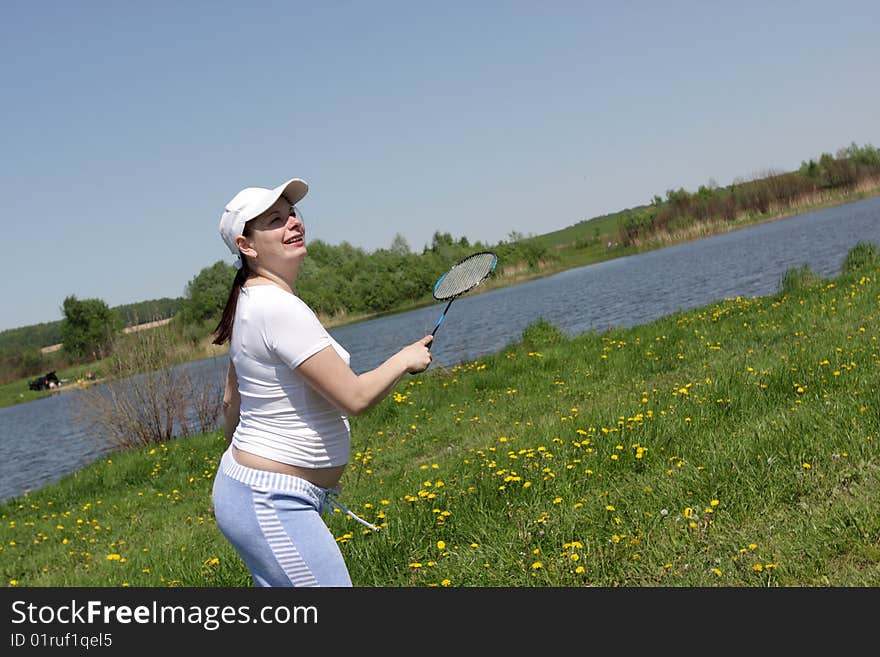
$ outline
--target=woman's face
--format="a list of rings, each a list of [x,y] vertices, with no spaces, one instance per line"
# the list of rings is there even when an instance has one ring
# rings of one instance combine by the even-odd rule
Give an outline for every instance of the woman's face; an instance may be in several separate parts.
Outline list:
[[[305,227],[303,222],[289,202],[283,196],[265,212],[249,222],[250,236],[238,239],[244,240],[246,248],[242,248],[243,253],[252,257],[256,256],[254,264],[259,268],[265,268],[283,275],[291,266],[299,264],[306,255]]]

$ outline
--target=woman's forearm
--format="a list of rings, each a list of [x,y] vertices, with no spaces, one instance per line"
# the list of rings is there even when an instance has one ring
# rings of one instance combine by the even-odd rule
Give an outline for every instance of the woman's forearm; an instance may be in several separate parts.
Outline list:
[[[316,390],[348,415],[357,415],[374,406],[390,393],[393,388],[407,372],[420,372],[427,368],[431,361],[430,351],[427,347],[433,336],[426,337],[400,350],[374,369],[359,375],[355,374],[346,362],[342,360],[332,347],[325,348],[299,365],[298,371]]]

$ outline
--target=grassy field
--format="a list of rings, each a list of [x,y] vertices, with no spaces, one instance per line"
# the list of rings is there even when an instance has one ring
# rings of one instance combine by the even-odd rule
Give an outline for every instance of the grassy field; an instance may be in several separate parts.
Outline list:
[[[373,533],[339,512],[326,516],[346,558],[355,586],[546,587],[827,587],[880,585],[880,351],[880,269],[874,260],[828,281],[799,271],[775,296],[729,299],[632,328],[566,337],[547,321],[534,322],[517,343],[490,357],[404,379],[389,398],[352,422],[353,456],[343,480],[343,503],[382,529]],[[217,529],[212,514],[210,487],[225,441],[218,432],[110,455],[50,486],[0,505],[0,577],[6,586],[249,587],[249,575]]]

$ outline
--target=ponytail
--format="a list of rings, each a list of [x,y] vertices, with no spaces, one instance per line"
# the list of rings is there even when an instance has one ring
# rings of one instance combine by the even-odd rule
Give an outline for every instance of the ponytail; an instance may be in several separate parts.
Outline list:
[[[220,320],[214,331],[215,337],[212,343],[216,345],[221,345],[227,342],[231,339],[237,303],[242,286],[249,276],[249,268],[248,270],[246,259],[241,257],[241,266],[237,271]]]

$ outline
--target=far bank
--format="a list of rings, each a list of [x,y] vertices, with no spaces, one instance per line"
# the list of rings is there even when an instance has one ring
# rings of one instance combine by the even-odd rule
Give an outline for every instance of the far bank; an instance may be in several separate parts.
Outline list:
[[[722,233],[729,232],[755,225],[861,200],[880,194],[880,186],[846,197],[816,199],[812,205],[778,212],[771,216],[744,218],[734,224],[707,224],[700,234],[692,230],[683,233],[666,235],[651,242],[632,247],[608,246],[605,240],[598,249],[595,242],[585,246],[582,241],[560,241],[554,248],[556,257],[544,260],[532,268],[505,267],[501,262],[495,275],[469,295],[474,295],[550,276],[568,270],[687,242],[691,242]],[[203,335],[192,342],[181,341],[173,346],[176,361],[192,361],[224,355],[228,349],[211,344],[212,335]],[[57,389],[48,391],[32,391],[27,388],[28,377],[0,385],[0,407],[21,403],[61,392]],[[397,308],[393,311],[355,316],[322,317],[327,328],[337,328],[365,321],[398,314],[424,307],[439,305],[428,295],[422,302]],[[58,377],[71,383],[83,380],[89,371],[99,378],[106,378],[107,364],[104,360],[58,370]],[[63,390],[75,390],[78,386],[68,386]],[[154,330],[142,331],[141,335],[151,334]]]

